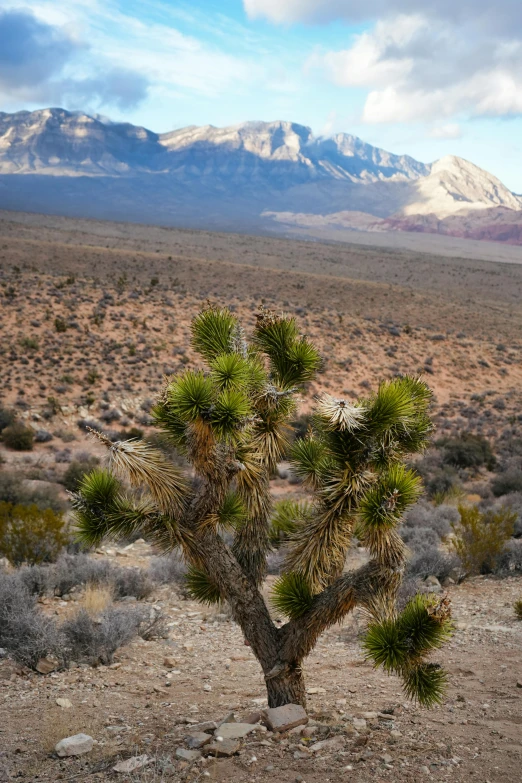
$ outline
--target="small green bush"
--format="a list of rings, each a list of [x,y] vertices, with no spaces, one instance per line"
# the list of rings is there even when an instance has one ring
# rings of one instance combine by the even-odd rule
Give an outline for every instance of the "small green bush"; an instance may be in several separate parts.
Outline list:
[[[32,429],[24,425],[23,423],[15,421],[14,423],[4,428],[2,432],[2,440],[7,447],[18,451],[29,451],[33,449],[34,439],[34,433]]]
[[[469,433],[463,433],[455,437],[451,437],[439,440],[436,445],[443,448],[443,460],[444,464],[450,465],[460,468],[475,468],[484,466],[491,470],[495,467],[496,460],[490,444],[488,440],[482,436]]]
[[[69,465],[65,472],[61,482],[68,491],[73,492],[77,492],[82,481],[85,475],[100,463],[96,457],[92,457],[87,460],[73,460]]]
[[[34,564],[45,562],[54,562],[68,542],[69,538],[66,529],[66,521],[61,513],[57,513],[50,509],[41,509],[35,504],[27,506],[0,502],[0,555],[5,556],[12,565],[18,566],[23,563]]]
[[[16,418],[15,413],[11,410],[6,408],[0,407],[0,432],[3,432],[4,429],[14,423]]]
[[[56,317],[54,321],[54,325],[55,329],[58,333],[62,333],[66,332],[67,328],[67,324],[65,320],[61,317]]]
[[[522,599],[520,599],[515,602],[514,606],[515,614],[518,620],[522,620]]]
[[[452,545],[467,572],[472,575],[490,573],[494,571],[499,557],[504,551],[509,540],[513,534],[516,514],[507,508],[481,513],[477,507],[468,507],[461,505],[459,509],[460,519],[457,523],[452,523],[454,534]]]

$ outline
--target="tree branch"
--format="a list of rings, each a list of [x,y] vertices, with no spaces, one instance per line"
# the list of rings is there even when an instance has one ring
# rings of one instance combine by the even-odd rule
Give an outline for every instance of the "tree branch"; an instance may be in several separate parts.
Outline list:
[[[310,609],[304,614],[288,623],[280,629],[282,640],[282,650],[280,656],[281,661],[300,661],[309,654],[314,647],[318,638],[326,629],[339,622],[359,604],[371,610],[375,604],[376,596],[381,596],[390,590],[394,591],[401,578],[401,570],[393,570],[372,561],[357,569],[340,577],[316,597]]]

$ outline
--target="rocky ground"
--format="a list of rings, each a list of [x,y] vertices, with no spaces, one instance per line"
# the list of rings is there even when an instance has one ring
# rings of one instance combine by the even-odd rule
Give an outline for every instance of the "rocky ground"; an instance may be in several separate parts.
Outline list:
[[[57,482],[71,460],[86,452],[102,457],[102,448],[85,434],[85,424],[94,421],[117,432],[138,428],[150,437],[150,404],[162,386],[164,376],[197,364],[189,344],[190,320],[207,298],[230,305],[249,329],[260,303],[295,314],[301,328],[317,342],[325,359],[323,373],[302,399],[305,412],[313,395],[322,390],[352,398],[371,392],[380,379],[404,372],[422,372],[434,390],[438,434],[468,429],[494,439],[506,429],[520,427],[522,392],[522,276],[514,265],[406,256],[384,251],[138,227],[34,217],[17,221],[3,215],[0,220],[0,405],[11,407],[42,436],[30,453],[0,449],[5,468],[23,474],[32,484]],[[140,640],[121,650],[112,666],[93,669],[83,665],[41,676],[21,669],[5,658],[0,661],[0,779],[106,781],[218,780],[316,783],[326,781],[468,781],[511,783],[521,778],[522,675],[521,624],[514,619],[513,602],[522,596],[521,581],[477,578],[449,588],[458,630],[439,658],[451,672],[448,700],[430,713],[406,702],[398,682],[365,664],[357,639],[363,620],[358,616],[325,634],[306,664],[310,723],[287,733],[272,733],[259,721],[231,757],[183,757],[198,723],[257,719],[265,704],[264,685],[257,663],[226,611],[210,612],[163,586],[150,599],[167,615],[168,639],[149,642]],[[77,758],[58,758],[54,751],[57,741],[80,732],[93,737],[92,749]],[[146,544],[93,555],[147,568],[152,553]],[[43,610],[63,618],[82,602],[81,592],[70,600],[44,598]],[[112,771],[119,762],[146,754],[148,763],[133,772]],[[272,485],[276,496],[298,490],[277,479]]]
[[[469,781],[509,783],[519,780],[522,760],[522,622],[515,620],[512,605],[521,593],[520,580],[476,578],[450,588],[457,631],[438,659],[450,672],[448,695],[444,705],[428,712],[405,700],[399,681],[371,668],[364,660],[357,640],[363,619],[357,615],[326,633],[306,663],[309,723],[289,731],[273,732],[264,725],[262,712],[267,703],[259,665],[225,610],[209,610],[183,598],[171,587],[160,588],[148,601],[166,615],[168,638],[160,641],[137,641],[117,653],[114,664],[94,669],[83,665],[44,676],[20,668],[7,659],[0,661],[0,743],[5,780],[18,779],[50,783],[58,780],[191,781],[206,779],[242,783],[296,781],[315,783],[322,781]],[[234,727],[212,729],[223,720],[257,724],[244,738],[187,754],[199,733],[235,735]],[[96,554],[122,564],[147,566],[151,549],[139,541],[128,548]],[[93,738],[92,749],[78,757],[59,758],[54,751],[57,742],[80,732]],[[43,610],[63,618],[82,602],[81,592],[69,600],[44,598]],[[120,762],[146,755],[147,764],[131,773],[113,771]]]

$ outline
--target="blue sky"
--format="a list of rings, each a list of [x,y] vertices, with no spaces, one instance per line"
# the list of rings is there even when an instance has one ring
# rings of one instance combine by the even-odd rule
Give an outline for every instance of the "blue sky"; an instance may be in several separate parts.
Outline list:
[[[161,0],[0,0],[0,110],[11,111],[55,105],[95,112],[162,131],[194,124],[228,125],[248,120],[286,119],[310,126],[317,135],[346,131],[386,149],[429,162],[449,153],[463,156],[495,174],[512,190],[522,193],[522,8],[521,0],[430,0],[429,4],[412,0],[198,0],[188,2]]]

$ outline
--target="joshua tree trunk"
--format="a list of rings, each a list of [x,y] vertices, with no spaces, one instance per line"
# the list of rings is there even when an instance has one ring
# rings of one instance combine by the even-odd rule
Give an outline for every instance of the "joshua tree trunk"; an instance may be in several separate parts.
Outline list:
[[[278,707],[289,703],[298,704],[306,708],[306,692],[304,679],[301,668],[298,664],[293,667],[285,668],[281,674],[266,679],[266,683],[269,707]]]

